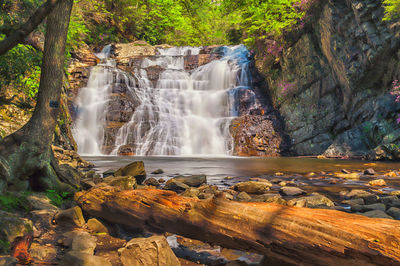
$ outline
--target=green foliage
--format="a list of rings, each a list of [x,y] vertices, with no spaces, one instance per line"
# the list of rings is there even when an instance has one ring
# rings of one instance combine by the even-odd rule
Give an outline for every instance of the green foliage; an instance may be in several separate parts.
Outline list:
[[[13,194],[9,193],[1,194],[0,197],[0,209],[6,211],[10,212],[18,210],[22,210],[26,212],[28,211],[27,202],[26,197],[30,194],[27,192],[20,194]]]
[[[384,20],[389,20],[396,19],[400,17],[400,0],[384,0],[383,3],[383,5],[385,9],[385,15]]]
[[[51,203],[52,204],[56,206],[60,207],[63,202],[67,201],[71,201],[73,197],[72,193],[68,192],[58,192],[55,190],[47,190],[46,192],[46,196],[50,199]]]

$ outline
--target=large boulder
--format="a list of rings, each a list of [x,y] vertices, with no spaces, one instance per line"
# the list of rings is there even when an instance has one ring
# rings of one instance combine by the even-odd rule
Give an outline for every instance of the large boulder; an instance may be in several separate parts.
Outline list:
[[[141,266],[164,265],[170,265],[179,266],[180,262],[174,254],[164,236],[153,236],[148,238],[135,238],[127,243],[126,247],[122,248],[118,250],[122,262],[124,266]]]
[[[183,183],[191,187],[198,187],[202,185],[203,184],[207,183],[207,179],[205,175],[192,175],[190,176],[180,176],[174,177],[174,178],[169,180],[167,183],[168,184],[169,182],[176,181]]]
[[[247,181],[249,182],[243,182],[235,184],[232,188],[237,191],[242,192],[244,192],[252,194],[263,194],[269,191],[272,185],[270,182],[266,181],[267,182]]]
[[[146,174],[144,165],[143,161],[135,161],[137,162],[133,162],[117,170],[114,174],[115,177],[120,176],[133,176],[136,180],[138,184],[142,184],[142,183],[146,178]]]

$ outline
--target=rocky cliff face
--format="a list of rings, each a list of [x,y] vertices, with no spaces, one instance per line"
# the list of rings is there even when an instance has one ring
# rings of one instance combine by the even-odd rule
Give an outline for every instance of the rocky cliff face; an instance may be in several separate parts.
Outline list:
[[[366,0],[332,0],[322,1],[311,16],[311,20],[298,36],[286,36],[286,40],[289,45],[283,51],[278,60],[272,60],[267,57],[257,59],[257,67],[267,78],[274,104],[279,110],[286,123],[286,131],[291,137],[294,151],[299,155],[354,156],[368,156],[374,159],[389,159],[400,158],[400,128],[396,123],[397,114],[400,109],[400,104],[396,103],[390,92],[392,81],[400,78],[400,22],[382,22],[384,11],[380,1]]]

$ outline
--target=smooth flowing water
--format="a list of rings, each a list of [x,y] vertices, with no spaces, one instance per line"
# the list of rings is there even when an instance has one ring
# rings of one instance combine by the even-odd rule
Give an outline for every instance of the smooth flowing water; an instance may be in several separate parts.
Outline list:
[[[101,64],[93,68],[90,77],[88,86],[82,89],[79,95],[77,103],[80,112],[75,124],[74,136],[77,141],[79,153],[89,155],[102,155],[103,140],[108,97],[113,82],[124,82],[131,96],[138,103],[130,120],[119,129],[116,135],[114,149],[111,154],[117,155],[119,148],[125,145],[129,145],[134,148],[136,155],[211,155],[218,156],[231,154],[233,146],[230,128],[232,119],[238,115],[238,91],[249,90],[251,78],[248,70],[249,58],[248,50],[242,45],[238,46],[220,48],[221,59],[212,61],[191,71],[185,70],[185,56],[198,55],[201,48],[195,47],[177,47],[166,49],[158,49],[159,55],[144,59],[135,71],[133,76],[116,69],[114,61],[107,56],[107,46],[99,56],[102,60]],[[157,66],[164,68],[155,85],[150,82],[147,76],[147,68]],[[117,72],[118,77],[114,78],[112,72]]]

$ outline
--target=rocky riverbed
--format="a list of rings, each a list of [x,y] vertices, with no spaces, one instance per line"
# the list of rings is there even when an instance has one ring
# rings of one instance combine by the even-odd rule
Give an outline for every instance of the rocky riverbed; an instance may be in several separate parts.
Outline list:
[[[49,197],[42,193],[31,193],[27,195],[18,194],[24,201],[24,209],[20,209],[13,213],[2,210],[0,216],[2,253],[12,255],[0,257],[0,265],[15,265],[19,263],[74,265],[154,265],[158,263],[165,265],[258,265],[262,259],[261,255],[214,246],[199,241],[168,233],[138,230],[105,221],[86,213],[72,201],[65,201],[55,207]],[[77,173],[82,189],[87,190],[111,187],[115,187],[120,190],[149,189],[158,189],[174,191],[184,197],[205,201],[222,196],[229,201],[270,203],[297,208],[312,208],[331,209],[376,218],[395,219],[400,220],[400,174],[397,169],[382,169],[378,163],[364,163],[358,171],[352,167],[348,170],[338,167],[336,171],[322,171],[294,173],[277,172],[250,177],[236,176],[224,176],[216,186],[214,179],[202,174],[166,174],[163,169],[155,169],[147,174],[143,161],[135,161],[122,167],[101,172],[88,169],[94,166],[79,158],[78,163],[74,163],[74,154],[60,156],[61,150],[55,150],[56,154],[66,162],[85,171]]]

